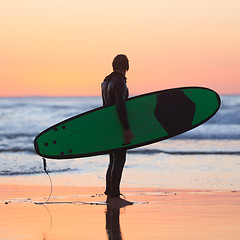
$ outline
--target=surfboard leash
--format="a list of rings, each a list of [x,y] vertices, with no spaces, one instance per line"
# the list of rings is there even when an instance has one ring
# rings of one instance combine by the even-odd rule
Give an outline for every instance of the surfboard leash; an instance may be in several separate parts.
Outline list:
[[[42,160],[43,158],[43,167],[46,174],[48,175],[50,182],[51,187],[49,196],[48,197],[48,198],[43,204],[48,202],[52,194],[52,180],[47,170],[47,162],[45,158],[43,156]]]

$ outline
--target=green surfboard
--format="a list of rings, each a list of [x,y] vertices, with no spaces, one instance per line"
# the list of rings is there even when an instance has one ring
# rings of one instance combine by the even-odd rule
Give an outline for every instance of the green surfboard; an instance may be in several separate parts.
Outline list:
[[[169,138],[185,132],[198,126],[210,119],[218,110],[220,106],[220,97],[216,92],[210,89],[199,87],[187,87],[164,90],[145,94],[130,98],[126,102],[128,116],[130,128],[135,136],[130,145],[123,145],[123,129],[117,113],[116,106],[104,107],[100,107],[73,117],[59,123],[49,128],[42,132],[35,138],[34,143],[36,153],[43,157],[53,159],[65,159],[85,157],[109,153],[114,150],[122,148],[126,149],[130,149],[149,144]]]

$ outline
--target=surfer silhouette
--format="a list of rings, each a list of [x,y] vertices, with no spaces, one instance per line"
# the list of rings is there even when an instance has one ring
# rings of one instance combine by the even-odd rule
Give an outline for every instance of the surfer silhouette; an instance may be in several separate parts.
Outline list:
[[[126,55],[120,54],[115,57],[112,63],[113,71],[110,75],[106,76],[106,77],[101,85],[102,93],[103,106],[107,106],[116,105],[118,116],[123,128],[123,132],[124,144],[130,144],[133,137],[134,139],[134,135],[130,129],[128,121],[127,111],[126,107],[125,102],[128,99],[129,93],[126,83],[126,73],[129,69],[129,63],[128,59]],[[126,150],[120,149],[114,151],[109,154],[109,165],[106,174],[106,188],[105,195],[107,195],[107,202],[108,206],[119,208],[124,206],[131,205],[132,203],[121,198],[120,197],[120,184],[123,170],[126,160]]]

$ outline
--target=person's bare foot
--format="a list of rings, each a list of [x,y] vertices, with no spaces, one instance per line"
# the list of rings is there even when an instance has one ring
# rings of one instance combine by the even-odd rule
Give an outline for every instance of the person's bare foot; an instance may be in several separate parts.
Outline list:
[[[123,199],[119,197],[112,198],[108,197],[106,203],[107,201],[107,206],[111,208],[121,208],[129,205],[133,205],[133,202],[128,201]]]

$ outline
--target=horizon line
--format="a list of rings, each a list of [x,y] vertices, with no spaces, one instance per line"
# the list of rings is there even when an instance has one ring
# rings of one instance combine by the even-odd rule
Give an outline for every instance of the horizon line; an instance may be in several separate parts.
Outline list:
[[[64,97],[68,98],[81,97],[101,97],[101,95],[15,95],[17,96],[13,95],[8,95],[10,96],[0,96],[0,98],[49,98],[47,97],[52,98],[66,98]]]
[[[7,96],[0,96],[0,100],[2,98],[70,98],[87,97],[101,97],[101,95],[11,95]],[[239,96],[240,94],[240,93],[219,93],[220,96]],[[146,93],[142,93],[140,94],[131,94],[131,96],[135,96],[143,94],[145,94]]]

